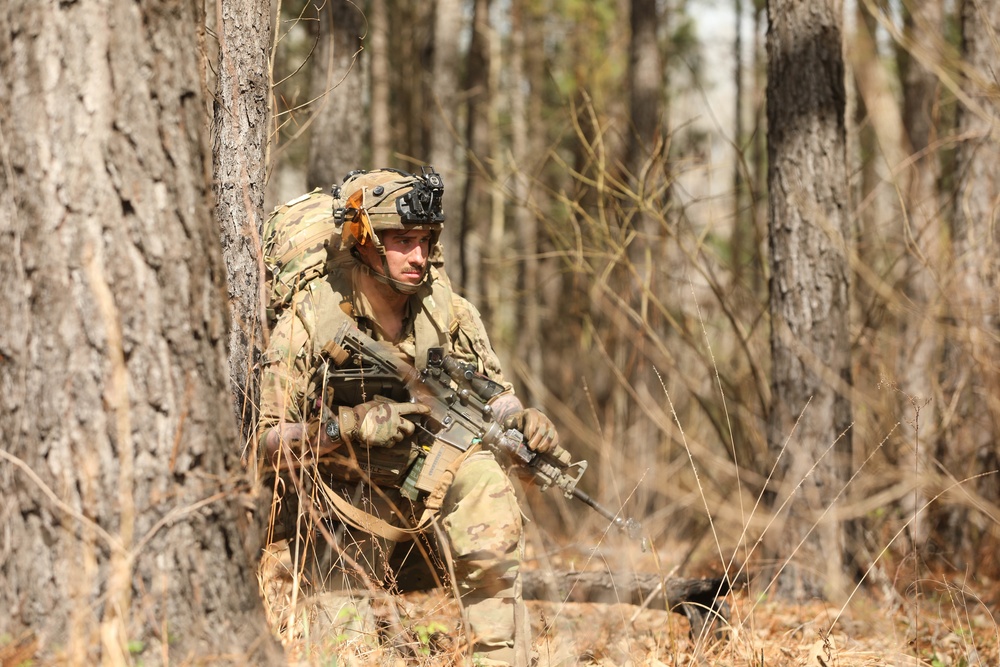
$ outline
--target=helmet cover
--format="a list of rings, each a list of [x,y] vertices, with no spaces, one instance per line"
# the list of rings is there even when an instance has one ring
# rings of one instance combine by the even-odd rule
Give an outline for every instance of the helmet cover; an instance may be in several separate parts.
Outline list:
[[[343,185],[334,187],[334,216],[341,230],[340,249],[349,249],[372,240],[377,246],[381,245],[378,233],[383,230],[424,229],[431,231],[436,242],[445,218],[442,210],[443,182],[440,175],[430,167],[424,167],[420,176],[394,169],[383,169],[351,172],[345,177]]]

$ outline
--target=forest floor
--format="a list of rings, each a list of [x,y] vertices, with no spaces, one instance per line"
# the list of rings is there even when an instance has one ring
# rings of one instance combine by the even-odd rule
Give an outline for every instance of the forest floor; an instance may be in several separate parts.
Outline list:
[[[730,611],[728,622],[717,624],[712,636],[692,637],[688,619],[680,613],[636,605],[527,599],[538,667],[586,665],[781,667],[1000,667],[1000,558],[988,550],[966,565],[954,562],[942,546],[908,553],[892,536],[898,531],[888,524],[868,537],[871,544],[856,555],[868,563],[864,581],[840,603],[817,601],[797,605],[774,596],[752,549],[726,544],[672,520],[673,537],[649,520],[651,539],[632,540],[591,514],[539,516],[536,505],[525,504],[532,509],[532,520],[526,523],[525,571],[552,573],[597,572],[624,574],[655,573],[667,578],[714,578],[726,571],[727,554],[745,554],[746,569],[730,565],[728,572],[750,583],[724,596]],[[298,622],[275,629],[293,666],[370,665],[433,667],[470,664],[461,629],[461,610],[448,590],[437,589],[378,598],[373,605],[380,632],[350,636],[323,631],[320,622],[310,626],[310,613],[298,613]],[[716,536],[741,535],[741,522],[723,526],[717,521]],[[330,618],[330,611],[306,603],[305,608]],[[574,526],[556,535],[541,526]],[[272,618],[279,618],[281,609],[267,605]],[[268,568],[261,570],[266,585]]]
[[[845,606],[820,602],[791,604],[741,590],[727,595],[732,617],[716,638],[692,638],[686,616],[627,604],[527,601],[539,667],[582,665],[711,665],[765,667],[968,667],[1000,665],[1000,586],[996,582],[949,577],[924,571],[918,585],[908,584],[904,591],[860,589]],[[458,641],[461,612],[447,591],[437,590],[391,597],[391,603],[376,607],[376,617],[384,620],[381,641],[345,641],[317,631],[312,638],[282,636],[291,665],[405,665],[436,666],[463,664],[463,648]]]

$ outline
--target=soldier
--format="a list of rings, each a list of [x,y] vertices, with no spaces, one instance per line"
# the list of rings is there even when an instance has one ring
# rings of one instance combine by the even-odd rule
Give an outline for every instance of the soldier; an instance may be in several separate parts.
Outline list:
[[[323,492],[326,528],[308,565],[312,581],[326,590],[353,593],[355,604],[366,596],[366,578],[383,583],[392,551],[424,527],[426,494],[402,487],[422,452],[414,437],[426,408],[399,396],[352,396],[320,386],[315,377],[324,345],[346,318],[420,369],[430,348],[439,347],[506,388],[490,401],[496,420],[523,432],[529,448],[543,453],[554,449],[559,439],[550,420],[536,409],[524,409],[504,378],[475,306],[452,292],[439,262],[443,183],[437,173],[425,170],[420,176],[390,169],[350,173],[331,199],[338,237],[333,240],[325,278],[312,281],[294,294],[275,325],[263,360],[260,433],[262,449],[272,464],[302,468],[301,453],[308,451]],[[528,664],[530,649],[527,616],[520,596],[519,569],[523,548],[523,527],[514,491],[502,464],[491,452],[473,447],[450,465],[443,500],[433,517],[439,547],[453,570],[468,622],[476,664]]]

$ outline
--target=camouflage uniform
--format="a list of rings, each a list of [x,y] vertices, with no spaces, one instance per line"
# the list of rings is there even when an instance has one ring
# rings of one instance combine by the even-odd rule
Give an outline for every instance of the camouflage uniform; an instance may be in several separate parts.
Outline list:
[[[474,651],[482,664],[526,664],[530,639],[518,576],[523,547],[522,519],[511,484],[503,468],[488,451],[476,451],[459,465],[435,523],[437,541],[453,569],[474,640]],[[334,325],[348,316],[377,339],[383,338],[364,295],[354,289],[356,272],[366,269],[348,258],[332,267],[325,279],[313,281],[295,294],[275,325],[263,363],[260,434],[279,422],[306,423],[316,420],[317,388],[310,384],[323,345]],[[504,379],[476,308],[454,293],[436,270],[431,281],[409,298],[404,337],[393,347],[412,364],[420,365],[428,347],[439,345],[458,359],[475,364],[480,372],[508,388],[502,398],[519,407]],[[410,502],[398,490],[417,454],[409,438],[389,448],[363,448],[355,453],[365,474],[337,466],[319,468],[334,490],[355,505],[395,525],[414,524],[422,509],[421,501]],[[309,564],[312,575],[326,589],[368,591],[359,569],[377,583],[384,582],[388,561],[396,545],[393,541],[341,525],[333,525],[338,547],[316,550]]]

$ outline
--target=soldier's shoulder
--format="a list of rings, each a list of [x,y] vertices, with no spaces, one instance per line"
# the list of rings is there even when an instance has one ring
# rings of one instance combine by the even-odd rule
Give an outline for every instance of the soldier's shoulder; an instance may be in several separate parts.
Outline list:
[[[455,319],[464,322],[464,321],[477,322],[481,321],[481,314],[477,307],[469,300],[457,294],[452,293],[451,303],[452,309]]]

